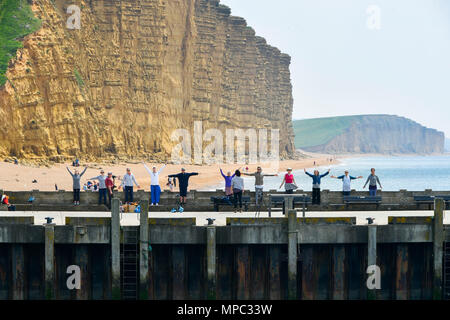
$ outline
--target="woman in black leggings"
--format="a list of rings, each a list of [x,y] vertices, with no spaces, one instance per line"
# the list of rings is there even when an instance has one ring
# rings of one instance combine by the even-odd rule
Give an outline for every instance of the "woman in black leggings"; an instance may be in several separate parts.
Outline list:
[[[237,206],[239,200],[240,213],[241,211],[242,213],[242,195],[244,188],[244,181],[241,177],[241,172],[238,170],[235,171],[235,176],[232,180],[231,184],[233,191],[234,199],[234,203],[235,213],[237,213]]]

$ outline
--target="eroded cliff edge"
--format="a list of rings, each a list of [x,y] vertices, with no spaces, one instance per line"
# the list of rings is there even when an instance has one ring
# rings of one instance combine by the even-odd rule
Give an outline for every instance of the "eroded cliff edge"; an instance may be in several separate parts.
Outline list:
[[[334,154],[351,153],[403,154],[435,154],[444,152],[445,134],[437,130],[425,127],[414,121],[406,118],[392,115],[362,115],[360,116],[351,116],[311,119],[294,121],[294,129],[296,136],[296,147],[306,151]]]
[[[9,80],[0,91],[0,157],[14,157],[38,160],[62,161],[73,156],[93,160],[113,158],[117,156],[122,159],[143,158],[168,159],[174,144],[170,135],[176,128],[185,128],[192,131],[194,121],[203,121],[203,129],[250,128],[280,129],[280,152],[283,157],[293,153],[294,148],[291,118],[293,104],[289,69],[290,57],[269,45],[248,26],[244,19],[230,15],[230,9],[222,5],[216,0],[110,0],[72,1],[32,0],[32,10],[42,23],[40,30],[24,38],[24,46],[11,61],[6,75]],[[81,7],[81,29],[74,30],[66,29],[67,8],[71,3]]]

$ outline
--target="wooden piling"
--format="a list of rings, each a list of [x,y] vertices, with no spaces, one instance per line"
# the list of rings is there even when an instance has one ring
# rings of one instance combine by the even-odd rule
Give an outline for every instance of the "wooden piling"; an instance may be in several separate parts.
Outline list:
[[[111,264],[112,275],[111,273],[112,281],[112,299],[121,299],[120,278],[120,216],[119,199],[113,197],[111,207],[111,260],[112,266]]]
[[[442,292],[443,290],[443,253],[444,233],[443,222],[445,203],[443,199],[435,199],[434,207],[433,230],[433,300],[441,300],[443,296]]]
[[[54,228],[55,224],[44,224],[45,242],[45,298],[48,300],[55,299],[55,292],[54,288],[55,280],[55,266],[54,243]]]
[[[12,291],[12,298],[15,300],[25,300],[25,265],[24,248],[23,244],[12,244],[11,252],[12,256],[12,284],[13,282]]]
[[[139,277],[140,281],[139,292],[139,298],[142,300],[147,300],[149,295],[149,260],[148,256],[149,250],[149,235],[148,216],[149,200],[140,201],[141,212],[140,215],[140,253],[140,268]]]
[[[295,300],[297,297],[297,252],[298,246],[297,231],[297,211],[292,209],[288,211],[288,300]]]
[[[369,225],[368,228],[368,266],[378,265],[377,264],[377,226],[375,225]],[[376,289],[371,289],[367,288],[367,299],[370,300],[375,300],[376,298]],[[368,276],[367,273],[366,276]]]
[[[207,266],[207,298],[211,300],[216,300],[216,269],[217,271],[216,264],[216,227],[207,227],[206,238]]]

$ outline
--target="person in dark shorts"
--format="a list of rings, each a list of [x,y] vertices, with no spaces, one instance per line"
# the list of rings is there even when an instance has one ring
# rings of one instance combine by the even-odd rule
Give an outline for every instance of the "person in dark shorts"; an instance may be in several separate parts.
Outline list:
[[[182,173],[170,175],[167,177],[172,178],[177,178],[178,180],[180,196],[180,203],[181,205],[186,204],[187,191],[188,187],[189,179],[191,176],[195,176],[199,174],[195,172],[190,173],[186,173],[186,171],[183,167],[180,172]]]

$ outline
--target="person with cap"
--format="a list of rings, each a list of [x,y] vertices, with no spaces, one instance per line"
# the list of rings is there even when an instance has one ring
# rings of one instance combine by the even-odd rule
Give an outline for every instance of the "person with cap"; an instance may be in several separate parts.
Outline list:
[[[181,168],[181,173],[169,175],[168,177],[171,178],[177,178],[178,180],[180,195],[180,203],[181,205],[186,204],[187,191],[188,187],[189,179],[192,176],[198,175],[198,173],[194,172],[190,173],[186,173],[186,172],[185,168]]]
[[[331,169],[330,169],[324,174],[320,175],[320,174],[318,170],[314,170],[314,174],[307,172],[305,168],[304,170],[305,174],[311,177],[313,181],[312,194],[312,204],[315,204],[320,205],[320,189],[321,179],[326,176],[330,173]]]
[[[106,181],[107,177],[103,169],[101,169],[100,174],[101,175],[88,179],[91,180],[97,180],[99,181],[98,186],[99,197],[98,202],[99,206],[103,202],[104,205],[107,205],[106,200],[107,194],[107,190]]]
[[[282,186],[285,185],[285,188],[286,194],[292,194],[294,190],[298,188],[295,182],[295,181],[294,177],[292,173],[292,168],[288,168],[287,171],[279,188],[281,189]]]
[[[330,177],[335,179],[339,179],[343,181],[343,196],[350,196],[351,192],[351,181],[354,180],[363,178],[363,176],[354,177],[349,175],[349,171],[347,170],[345,170],[344,175],[342,175],[338,177],[331,175]]]
[[[264,177],[267,176],[278,176],[278,174],[266,174],[262,172],[262,168],[258,165],[256,173],[243,173],[244,175],[249,176],[254,176],[255,178],[255,198],[256,206],[260,205],[259,204],[259,200],[261,199],[262,200],[263,191]]]
[[[105,180],[105,185],[107,189],[108,198],[109,204],[109,206],[111,206],[111,202],[113,194],[114,188],[114,180],[112,172],[108,172],[107,177]]]
[[[124,189],[125,197],[125,203],[133,202],[133,184],[135,184],[139,189],[140,187],[136,180],[134,175],[131,173],[131,169],[127,167],[126,172],[127,173],[123,176],[121,185],[118,187]]]
[[[66,168],[71,176],[72,176],[73,182],[73,199],[74,205],[79,205],[80,203],[80,192],[81,186],[80,184],[81,178],[84,174],[86,171],[88,167],[86,166],[84,170],[83,170],[80,175],[79,170],[75,169],[73,174],[67,166]]]
[[[158,206],[159,205],[161,190],[159,183],[159,176],[165,167],[166,165],[165,163],[157,172],[157,168],[153,165],[152,170],[149,169],[144,162],[142,162],[145,168],[150,175],[151,179],[151,203],[152,207],[154,205]]]

